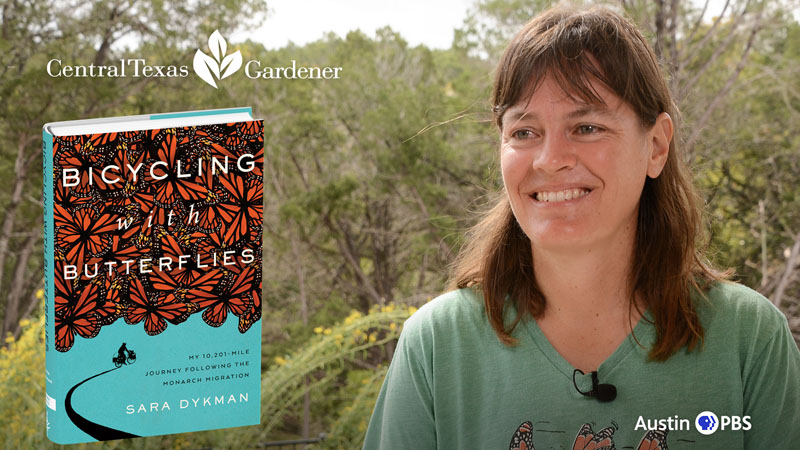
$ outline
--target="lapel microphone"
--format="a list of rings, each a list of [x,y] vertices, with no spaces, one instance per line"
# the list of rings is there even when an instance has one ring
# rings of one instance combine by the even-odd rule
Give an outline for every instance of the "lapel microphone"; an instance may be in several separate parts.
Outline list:
[[[573,384],[577,392],[585,396],[596,398],[599,402],[611,402],[616,398],[617,390],[615,386],[611,384],[600,384],[598,380],[598,371],[589,372],[592,378],[592,389],[587,392],[582,392],[577,386],[575,378],[577,373],[584,375],[586,374],[577,368],[573,373]]]

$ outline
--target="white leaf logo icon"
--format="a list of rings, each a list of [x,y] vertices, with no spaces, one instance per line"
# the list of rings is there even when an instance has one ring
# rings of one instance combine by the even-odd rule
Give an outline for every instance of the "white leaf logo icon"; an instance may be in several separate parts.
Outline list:
[[[226,41],[216,29],[209,38],[208,43],[209,48],[217,61],[219,62],[226,53]]]
[[[219,32],[215,30],[208,39],[208,45],[213,57],[206,54],[198,49],[194,57],[193,67],[197,75],[204,81],[215,88],[218,88],[215,80],[221,80],[235,73],[242,66],[242,58],[240,50],[226,56],[227,44],[225,40]]]

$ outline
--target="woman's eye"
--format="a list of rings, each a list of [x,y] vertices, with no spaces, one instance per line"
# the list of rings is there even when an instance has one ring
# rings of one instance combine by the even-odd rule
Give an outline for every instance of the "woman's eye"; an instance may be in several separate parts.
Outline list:
[[[577,127],[577,130],[578,134],[586,135],[591,134],[597,133],[597,132],[601,131],[601,128],[597,126],[593,125],[581,125]]]
[[[530,130],[518,130],[511,133],[511,136],[516,139],[520,139],[523,140],[528,139],[533,137],[533,132]]]

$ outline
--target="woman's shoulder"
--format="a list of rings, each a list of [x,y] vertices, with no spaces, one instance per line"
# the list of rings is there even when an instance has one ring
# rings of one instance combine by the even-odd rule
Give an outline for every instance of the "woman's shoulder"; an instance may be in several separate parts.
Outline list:
[[[768,340],[787,326],[786,316],[768,299],[756,291],[746,286],[732,282],[718,282],[704,293],[705,299],[701,299],[696,303],[699,315],[707,328],[724,330],[726,335],[730,336],[734,333],[744,339]]]
[[[755,316],[766,319],[780,317],[784,317],[778,308],[768,299],[758,292],[744,285],[735,282],[726,281],[716,283],[705,292],[708,301],[713,307],[733,316],[738,317],[751,319]]]
[[[479,291],[469,288],[463,288],[441,294],[418,309],[405,323],[403,333],[409,335],[424,335],[429,336],[447,334],[464,334],[473,333],[477,331],[491,329],[485,315],[485,309],[482,296]]]
[[[408,323],[412,324],[419,323],[428,323],[443,324],[456,322],[461,322],[472,319],[482,317],[484,313],[484,309],[483,300],[481,294],[472,288],[463,288],[444,293],[434,298],[422,306],[409,318]]]

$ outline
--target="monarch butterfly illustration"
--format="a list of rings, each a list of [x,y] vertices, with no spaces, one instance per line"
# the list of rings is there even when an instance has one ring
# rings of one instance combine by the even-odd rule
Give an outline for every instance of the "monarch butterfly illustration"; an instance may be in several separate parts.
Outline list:
[[[145,186],[142,167],[145,161],[146,152],[138,150],[138,146],[133,144],[130,148],[126,143],[120,143],[114,150],[112,162],[105,170],[107,180],[114,182],[103,188],[99,188],[102,194],[106,198],[112,198],[115,205],[125,206],[131,203],[130,198],[136,190],[141,190]],[[121,195],[122,199],[118,199]]]
[[[186,200],[199,200],[205,198],[206,190],[202,185],[192,181],[190,177],[178,177],[178,167],[181,166],[181,173],[189,173],[192,165],[183,158],[179,157],[176,137],[172,134],[167,134],[157,151],[157,162],[151,163],[145,175],[145,181],[153,186],[156,204],[166,208],[181,199]]]
[[[255,260],[251,264],[255,278],[246,294],[250,301],[250,308],[239,316],[239,324],[238,328],[240,333],[244,333],[257,321],[262,317],[262,303],[261,299],[262,285],[262,275],[260,270],[261,264],[260,245],[254,253],[257,255]]]
[[[113,144],[117,137],[118,133],[114,132],[106,133],[92,134],[88,140],[94,149],[97,149],[105,145]]]
[[[56,338],[58,351],[69,351],[77,335],[87,338],[95,336],[102,326],[113,323],[121,316],[129,325],[142,324],[149,335],[161,334],[169,323],[180,324],[192,314],[202,312],[203,320],[210,326],[221,326],[230,314],[238,315],[240,332],[245,333],[261,316],[261,284],[260,267],[262,179],[253,171],[242,175],[235,165],[230,165],[228,173],[198,171],[198,164],[208,165],[212,158],[236,159],[244,152],[259,152],[263,161],[261,127],[255,123],[240,129],[236,124],[160,129],[54,138],[53,195],[55,316],[57,320]],[[250,247],[259,256],[252,262],[223,268],[219,266],[226,252]],[[150,259],[150,273],[138,275],[142,258]],[[68,280],[64,270],[68,264],[77,268],[74,278]],[[172,263],[161,272],[161,262],[165,257]],[[78,169],[68,173],[66,178],[64,169]]]
[[[114,262],[112,271],[121,273],[126,271],[126,266],[122,263],[127,260],[132,260],[135,262],[128,266],[128,270],[132,270],[138,267],[138,262],[136,262],[139,258],[147,254],[151,250],[147,247],[140,248],[136,246],[124,241],[123,237],[114,234],[111,238],[111,245],[107,252],[101,257],[93,258],[88,261],[88,265],[98,264],[103,272],[108,273],[108,270],[104,264]]]
[[[615,450],[616,446],[613,440],[617,425],[612,421],[613,426],[604,428],[595,434],[590,423],[585,423],[580,429],[572,446],[573,450]],[[534,448],[533,437],[533,427],[532,422],[526,421],[521,424],[515,432],[509,445],[509,450],[528,450]],[[650,430],[644,435],[636,448],[638,450],[668,450],[667,443],[667,435],[668,431],[654,430]]]
[[[233,272],[229,273],[229,281],[225,283],[219,294],[200,299],[197,303],[201,309],[205,308],[202,316],[204,321],[209,325],[215,327],[221,326],[227,319],[228,311],[238,316],[243,314],[249,309],[251,300],[247,294],[250,289],[254,272],[251,267],[245,267],[242,271],[237,274]]]
[[[97,300],[95,311],[98,321],[102,325],[108,325],[114,322],[122,315],[124,308],[121,302],[121,298],[120,293],[123,287],[124,281],[124,277],[115,273],[110,276],[99,277],[92,280],[91,284],[96,284],[101,287]]]
[[[117,224],[115,220],[116,215],[106,210],[100,210],[93,207],[82,207],[76,209],[72,214],[72,219],[67,223],[59,227],[56,234],[59,246],[67,249],[66,260],[82,269],[84,263],[92,256],[98,256],[108,250],[111,244],[111,233],[117,230]]]
[[[513,435],[509,446],[509,450],[534,450],[533,437],[533,425],[529,420],[521,424]]]
[[[216,176],[212,175],[212,171],[205,171],[201,176],[202,183],[207,190],[206,196],[202,201],[195,203],[191,206],[192,212],[198,214],[187,214],[184,219],[184,224],[188,226],[193,226],[208,233],[219,228],[221,225],[220,215],[221,217],[222,204],[227,198],[227,194],[224,189],[215,182]]]
[[[643,437],[637,447],[637,450],[667,450],[667,430],[649,430]]]
[[[215,268],[211,268],[206,270],[200,277],[193,280],[191,285],[187,286],[187,291],[185,294],[186,299],[191,302],[196,303],[203,301],[207,302],[211,299],[216,298],[216,289],[224,276],[222,270]]]
[[[182,246],[175,237],[169,233],[165,233],[160,240],[160,245],[162,256],[170,258],[173,262],[172,267],[167,275],[175,280],[177,284],[190,285],[207,270],[198,267],[196,258],[185,257],[193,252],[188,251],[193,245]],[[194,235],[189,235],[190,239]],[[161,271],[156,271],[161,274]]]
[[[615,431],[615,427],[605,427],[595,434],[590,424],[585,423],[579,431],[573,444],[573,450],[612,450],[616,449],[615,445],[613,441],[613,436]]]
[[[155,294],[149,295],[140,279],[134,278],[131,283],[129,291],[130,304],[125,311],[125,322],[132,325],[144,321],[144,329],[147,334],[153,336],[161,333],[167,328],[167,321],[174,324],[181,323],[187,319],[192,309],[189,304],[182,302],[169,302],[165,300],[166,296]]]
[[[72,298],[67,299],[67,304],[61,315],[56,315],[55,322],[55,346],[57,351],[61,352],[65,352],[72,348],[76,334],[86,338],[93,338],[99,333],[100,327],[96,314],[94,311],[96,304],[94,300],[97,292],[91,283],[90,285],[83,289],[74,304],[69,304]]]
[[[78,169],[78,177],[77,184],[69,187],[77,196],[82,197],[91,196],[95,188],[99,184],[105,187],[105,183],[102,179],[100,171],[96,170],[90,170],[90,168],[100,167],[104,166],[105,156],[102,152],[82,152],[80,141],[76,141],[73,145],[65,146],[61,148],[61,152],[58,158],[58,165],[62,170],[67,169]],[[65,184],[62,178],[55,180],[57,184]],[[63,173],[59,177],[63,177]]]
[[[257,150],[252,153],[253,155],[254,166],[250,174],[257,177],[263,177],[263,169],[264,149],[263,145],[259,145]]]
[[[78,208],[91,205],[92,200],[91,197],[80,197],[74,194],[70,189],[65,187],[60,183],[56,183],[54,191],[54,201],[53,205],[54,225],[56,227],[67,225],[73,220],[71,211]]]
[[[141,130],[136,130],[132,131],[119,132],[119,137],[120,141],[129,143],[140,142],[144,137],[145,133]]]
[[[259,139],[263,139],[261,132],[262,132],[262,122],[258,121],[244,121],[236,124],[236,129],[239,134],[245,139],[250,140]]]
[[[79,287],[77,279],[66,279],[64,271],[65,262],[56,260],[55,265],[56,272],[54,277],[55,291],[54,307],[56,316],[62,316],[69,308],[73,307],[79,303],[79,299],[83,296],[87,296],[90,300],[94,300],[98,294],[98,290],[96,285],[89,285],[83,288]]]
[[[222,217],[227,226],[227,230],[224,239],[228,242],[236,241],[247,235],[251,228],[261,224],[263,207],[262,202],[263,195],[257,180],[246,181],[241,175],[230,173],[226,176],[220,177],[220,181],[230,196],[222,207]]]
[[[262,317],[261,295],[262,285],[262,281],[259,279],[257,286],[253,282],[253,288],[248,292],[248,296],[251,301],[251,305],[249,309],[240,316],[239,327],[238,326],[240,333],[244,333],[257,321]]]

